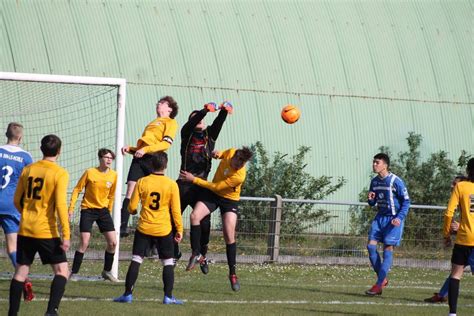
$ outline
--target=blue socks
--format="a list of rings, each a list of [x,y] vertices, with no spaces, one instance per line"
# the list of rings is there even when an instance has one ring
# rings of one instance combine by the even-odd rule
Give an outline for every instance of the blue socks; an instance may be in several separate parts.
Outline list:
[[[16,261],[16,256],[17,252],[15,252],[17,251],[13,252],[9,254],[8,254],[10,259],[12,263],[14,268],[15,268],[17,264]]]
[[[378,276],[377,285],[381,286],[384,280],[387,276],[390,269],[392,265],[393,259],[393,251],[388,250],[384,250],[383,253],[383,262],[380,269]]]
[[[370,243],[367,247],[369,255],[369,259],[372,266],[377,275],[378,275],[381,267],[381,262],[379,254],[377,250],[377,246],[375,245],[370,245]]]
[[[448,277],[441,288],[438,294],[439,296],[444,297],[448,296],[449,285],[450,277]]]

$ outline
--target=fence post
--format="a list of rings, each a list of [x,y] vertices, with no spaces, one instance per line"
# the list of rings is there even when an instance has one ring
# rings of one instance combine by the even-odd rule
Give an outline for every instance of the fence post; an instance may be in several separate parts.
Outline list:
[[[279,254],[280,238],[281,217],[282,209],[282,197],[279,195],[275,195],[275,200],[271,204],[271,208],[269,226],[269,230],[267,246],[267,254],[270,258],[270,262],[277,262]]]

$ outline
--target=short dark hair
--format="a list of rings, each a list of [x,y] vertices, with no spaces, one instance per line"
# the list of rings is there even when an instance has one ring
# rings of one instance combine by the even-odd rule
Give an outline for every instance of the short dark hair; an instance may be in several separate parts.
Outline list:
[[[115,155],[114,152],[106,148],[102,148],[100,149],[99,149],[98,153],[98,157],[99,159],[106,155],[110,153],[112,157],[112,159],[115,159]]]
[[[152,158],[151,161],[151,165],[154,172],[157,172],[165,170],[167,167],[168,160],[168,156],[166,153],[166,152],[161,151],[159,152],[158,152],[151,154]]]
[[[178,112],[178,105],[174,98],[170,96],[164,96],[157,102],[159,103],[163,101],[164,101],[168,102],[169,106],[172,110],[170,114],[170,118],[174,118],[177,116]]]
[[[53,157],[58,155],[61,148],[62,143],[60,138],[58,136],[51,134],[44,136],[41,141],[41,146],[40,148],[42,152],[45,157]]]
[[[474,182],[474,158],[471,158],[468,162],[466,167],[467,177],[469,181]]]
[[[240,149],[237,149],[235,153],[235,155],[238,155],[241,159],[242,160],[246,162],[250,160],[253,156],[253,152],[249,149],[249,147],[244,146]]]
[[[8,124],[7,130],[5,134],[9,141],[10,140],[18,140],[23,134],[23,125],[19,124],[21,123],[14,122],[12,122]]]
[[[376,154],[373,158],[374,159],[382,160],[388,165],[386,166],[390,166],[390,159],[388,155],[384,153],[380,153]]]

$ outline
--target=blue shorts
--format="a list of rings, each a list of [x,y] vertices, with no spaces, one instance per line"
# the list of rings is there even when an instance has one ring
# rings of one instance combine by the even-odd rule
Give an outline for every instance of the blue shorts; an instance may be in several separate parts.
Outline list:
[[[18,233],[19,229],[20,218],[20,214],[16,214],[0,214],[0,222],[4,231],[5,235],[6,234]]]
[[[471,272],[474,276],[474,251],[472,251],[468,259],[468,265],[469,265],[471,269]]]
[[[399,246],[402,238],[403,231],[404,225],[404,221],[402,221],[400,226],[395,226],[390,222],[396,217],[390,216],[377,215],[373,221],[369,230],[368,240],[374,240],[378,242],[381,242],[385,245],[395,246]]]

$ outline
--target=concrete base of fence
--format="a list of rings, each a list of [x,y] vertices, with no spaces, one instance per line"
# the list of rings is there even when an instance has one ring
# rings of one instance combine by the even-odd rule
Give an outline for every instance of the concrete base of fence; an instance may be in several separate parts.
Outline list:
[[[297,256],[279,255],[277,261],[271,261],[269,255],[247,255],[243,256],[237,256],[237,262],[247,264],[310,264],[333,265],[364,265],[369,266],[369,259],[365,257],[319,257]],[[437,269],[450,271],[451,265],[450,260],[413,259],[406,258],[394,258],[393,266]],[[104,251],[89,250],[85,253],[84,260],[103,260],[104,255]],[[226,254],[221,254],[209,253],[208,258],[211,262],[222,263],[226,263]],[[131,251],[121,251],[119,260],[123,261],[127,261],[131,260]],[[183,253],[181,262],[187,262],[191,254],[189,253]],[[69,262],[73,260],[74,254],[74,250],[67,253]],[[0,251],[0,257],[7,258],[5,251]]]

